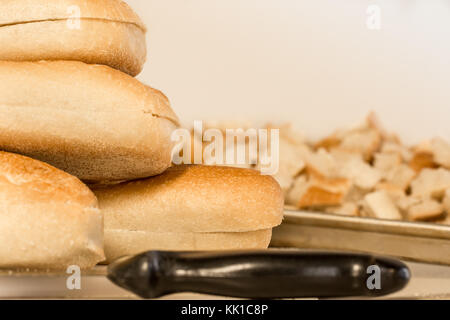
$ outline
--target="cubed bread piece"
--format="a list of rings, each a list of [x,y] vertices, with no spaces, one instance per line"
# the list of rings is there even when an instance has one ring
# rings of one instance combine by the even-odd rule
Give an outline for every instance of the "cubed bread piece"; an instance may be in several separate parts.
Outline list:
[[[336,148],[359,154],[363,156],[365,160],[370,160],[375,152],[379,149],[384,133],[374,113],[370,113],[368,117],[365,118],[363,122],[353,126],[339,129],[329,136],[321,140],[314,145],[318,149],[323,148],[330,151]]]
[[[404,216],[406,216],[409,209],[413,206],[420,204],[427,197],[413,196],[403,196],[405,197],[398,198],[395,203],[396,205],[400,210]]]
[[[324,149],[319,149],[317,152],[311,153],[307,156],[306,163],[308,170],[311,174],[316,175],[327,178],[335,178],[337,175],[337,164],[334,158]]]
[[[422,152],[424,153],[429,152],[427,153],[432,153],[432,141],[428,139],[427,140],[423,140],[412,148],[413,151],[418,153]]]
[[[370,217],[375,218],[393,220],[401,220],[402,216],[400,212],[394,204],[386,191],[377,191],[366,195],[364,203],[364,207],[367,213]]]
[[[285,196],[287,195],[293,183],[294,179],[291,175],[287,173],[283,170],[280,168],[278,172],[274,175],[273,174],[273,178],[277,181],[281,188]]]
[[[298,181],[290,194],[290,202],[292,202],[291,200],[297,199],[293,204],[300,208],[320,208],[328,206],[337,206],[342,204],[351,186],[351,182],[346,179],[329,179],[317,177],[313,177],[305,184],[302,183],[305,181]]]
[[[443,205],[435,200],[431,199],[425,199],[417,204],[413,205],[409,208],[407,212],[407,216],[408,220],[413,221],[425,221],[440,218],[444,213],[444,209]]]
[[[295,178],[292,188],[288,191],[288,193],[286,199],[286,204],[291,205],[297,207],[300,200],[305,191],[308,186],[308,183],[306,175],[302,175]]]
[[[381,134],[376,130],[372,129],[368,129],[363,131],[350,133],[342,139],[342,141],[339,146],[342,149],[362,154],[365,160],[370,160],[375,152],[379,150],[381,143]]]
[[[343,201],[345,194],[338,192],[333,192],[315,185],[308,185],[308,187],[301,197],[297,205],[300,208],[317,208],[329,206],[333,206],[340,205]]]
[[[405,146],[397,142],[389,141],[384,141],[382,144],[380,152],[383,153],[399,153],[402,157],[403,161],[408,162],[410,162],[413,157],[413,153]]]
[[[354,159],[340,165],[339,170],[340,176],[344,177],[350,180],[357,186],[363,189],[373,189],[376,185],[382,178],[381,173],[376,169],[372,167],[368,164],[361,160]]]
[[[416,175],[416,172],[407,165],[403,164],[401,164],[392,169],[386,173],[385,179],[388,183],[398,187],[404,190],[406,190],[409,186]]]
[[[389,172],[393,169],[402,164],[402,158],[399,152],[390,152],[388,153],[379,153],[375,154],[374,167],[384,174],[386,175]]]
[[[386,191],[386,192],[395,204],[399,199],[406,197],[406,193],[405,193],[404,189],[394,184],[393,184],[386,182],[381,182],[376,185],[375,190],[380,191]]]
[[[431,145],[432,150],[434,157],[434,161],[438,164],[446,168],[450,169],[450,145],[444,140],[440,138],[436,138],[432,140]]]
[[[295,177],[301,173],[305,167],[306,163],[305,162],[311,152],[309,146],[305,144],[301,138],[293,134],[290,137],[291,127],[284,126],[280,129],[279,150],[279,164],[278,171],[273,177],[278,181],[284,192],[286,194],[291,187]],[[256,167],[260,170],[266,166],[260,160]],[[270,153],[271,146],[269,145],[269,151],[265,150],[261,150],[260,155],[264,152]],[[267,129],[275,129],[272,127],[268,126]]]
[[[286,192],[291,186],[295,177],[305,168],[304,155],[307,151],[307,146],[301,146],[292,144],[280,138],[280,149],[279,168],[278,172],[273,177],[278,181],[284,192]]]
[[[435,162],[434,161],[434,157],[433,153],[429,152],[421,151],[423,152],[415,152],[413,157],[409,163],[410,167],[417,172],[419,172],[424,169],[427,168],[436,168],[437,166]]]
[[[325,212],[338,215],[349,216],[359,216],[359,208],[355,203],[351,202],[345,202],[345,203],[339,206],[335,206],[329,207],[325,209]]]
[[[418,176],[412,181],[411,186],[413,196],[429,196],[439,199],[443,197],[446,190],[450,188],[450,171],[443,168],[437,169],[426,169],[422,170]]]
[[[350,161],[364,161],[364,160],[361,154],[338,148],[334,148],[329,151],[329,154],[332,156],[338,167]]]
[[[359,204],[363,201],[365,196],[372,191],[369,190],[360,188],[354,184],[353,183],[346,197],[345,198],[345,202],[352,202],[358,204]]]
[[[332,135],[320,140],[316,143],[315,142],[314,148],[319,149],[331,150],[332,149],[339,146],[341,142],[341,139],[335,135],[334,134]]]
[[[430,140],[424,140],[410,149],[413,151],[413,156],[409,162],[410,167],[417,172],[419,172],[425,168],[436,168],[437,164],[434,161],[434,157]]]

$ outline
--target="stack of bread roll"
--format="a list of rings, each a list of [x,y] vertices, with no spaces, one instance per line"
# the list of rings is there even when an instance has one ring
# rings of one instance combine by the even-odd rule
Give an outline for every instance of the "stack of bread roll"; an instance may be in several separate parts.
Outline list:
[[[283,194],[278,184],[271,178],[250,170],[218,167],[180,166],[170,168],[173,145],[171,134],[180,124],[165,95],[133,78],[141,71],[146,58],[145,26],[129,6],[118,0],[6,0],[0,2],[0,151],[0,268],[62,269],[74,264],[86,269],[100,262],[153,249],[168,250],[204,250],[266,248],[269,244],[272,228],[282,222]],[[91,185],[96,195],[84,183]]]

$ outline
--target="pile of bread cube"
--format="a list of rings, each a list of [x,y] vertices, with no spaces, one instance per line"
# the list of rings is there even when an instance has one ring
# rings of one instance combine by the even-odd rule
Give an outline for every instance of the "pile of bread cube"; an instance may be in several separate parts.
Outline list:
[[[370,114],[362,125],[338,130],[329,136],[315,143],[311,143],[291,138],[296,135],[287,128],[281,128],[280,145],[280,170],[276,176],[283,188],[286,198],[286,204],[299,209],[311,210],[340,215],[368,217],[393,220],[428,221],[450,224],[450,145],[442,138],[427,140],[413,147],[404,146],[395,134],[388,133],[380,126],[375,114]]]
[[[415,146],[405,146],[398,136],[383,129],[373,112],[361,124],[337,130],[330,135],[318,141],[309,141],[293,129],[291,124],[279,126],[268,124],[258,128],[279,129],[279,170],[274,176],[284,191],[287,208],[341,215],[377,218],[382,219],[432,222],[450,224],[450,144],[441,138],[426,140]],[[204,129],[214,128],[221,130],[225,135],[226,129],[240,128],[244,130],[256,127],[250,122],[206,122]],[[258,169],[258,164],[247,163],[235,166]],[[209,144],[203,142],[203,149]],[[248,140],[245,140],[246,146],[248,151]]]

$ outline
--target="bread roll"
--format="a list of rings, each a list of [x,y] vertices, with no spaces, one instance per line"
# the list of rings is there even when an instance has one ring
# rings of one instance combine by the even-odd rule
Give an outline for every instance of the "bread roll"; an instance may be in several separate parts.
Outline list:
[[[111,230],[105,230],[105,253],[107,258],[107,262],[111,262],[123,256],[130,255],[135,255],[146,251],[155,250],[178,251],[199,251],[222,250],[257,249],[264,249],[268,247],[271,239],[272,229],[271,229],[250,232],[208,233],[176,233],[164,232],[160,233],[143,231]]]
[[[283,194],[279,185],[272,177],[262,175],[257,171],[249,169],[240,169],[236,168],[192,165],[193,166],[177,166],[170,168],[163,174],[149,179],[139,180],[101,188],[93,189],[99,200],[99,205],[105,217],[105,229],[158,232],[185,233],[200,233],[245,232],[269,229],[281,224],[283,213]]]
[[[120,70],[134,76],[141,72],[146,59],[145,27],[140,19],[127,4],[119,0],[1,0],[0,5],[0,60],[21,61],[60,60],[72,60],[81,61],[92,64],[104,64]]]
[[[168,99],[160,92],[146,86],[130,76],[106,66],[90,65],[80,62],[55,61],[57,62],[0,62],[0,149],[29,156],[48,163],[87,181],[108,181],[134,179],[155,175],[164,171],[171,164],[171,151],[173,144],[169,136],[178,124],[178,119],[170,107]]]
[[[97,201],[93,193],[76,178],[45,163],[15,154],[0,152],[0,269],[65,269],[71,265],[77,265],[81,268],[92,267],[104,259],[103,244],[103,217],[97,206]]]

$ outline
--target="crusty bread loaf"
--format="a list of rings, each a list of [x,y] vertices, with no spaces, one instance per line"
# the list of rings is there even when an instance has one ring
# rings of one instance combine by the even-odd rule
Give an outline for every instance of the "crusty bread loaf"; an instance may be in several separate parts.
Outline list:
[[[99,200],[99,205],[105,217],[105,229],[134,230],[157,232],[192,232],[196,233],[213,232],[246,232],[272,228],[280,224],[283,216],[283,193],[277,182],[271,176],[264,176],[255,170],[224,167],[194,166],[177,166],[170,168],[163,174],[149,179],[139,180],[101,188],[93,189]]]
[[[173,144],[169,136],[178,124],[178,119],[170,107],[168,99],[160,92],[145,85],[128,75],[106,66],[90,65],[80,62],[55,61],[57,62],[0,62],[0,150],[18,153],[49,163],[86,181],[121,180],[133,179],[151,176],[162,172],[171,164],[171,151]]]
[[[127,4],[120,0],[1,0],[0,5],[0,60],[21,61],[60,60],[72,60],[81,61],[92,64],[105,64],[135,76],[142,70],[146,57],[145,27],[140,19]]]
[[[106,230],[105,232],[105,254],[108,262],[111,262],[120,257],[130,255],[135,255],[147,251],[154,250],[177,251],[199,251],[222,250],[266,249],[271,241],[272,229],[262,230],[250,232],[208,233],[182,233],[135,231],[119,230]]]
[[[77,265],[82,268],[91,267],[104,259],[103,246],[103,217],[97,206],[97,200],[92,192],[76,178],[45,163],[15,154],[0,152],[0,269],[65,269],[71,265]]]

